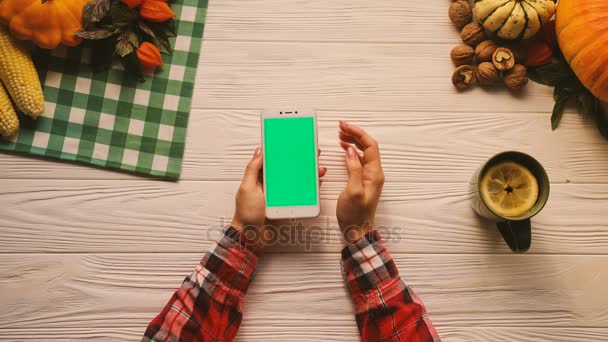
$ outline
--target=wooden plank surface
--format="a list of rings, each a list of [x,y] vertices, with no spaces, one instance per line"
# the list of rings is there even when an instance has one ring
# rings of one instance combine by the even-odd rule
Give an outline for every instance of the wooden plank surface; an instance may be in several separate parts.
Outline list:
[[[554,342],[591,341],[600,341],[608,335],[608,328],[551,328],[535,327],[531,328],[489,327],[456,327],[446,326],[438,329],[444,341],[455,342],[465,342],[476,341],[493,342],[516,341],[527,342],[550,341]],[[46,341],[83,341],[92,339],[103,342],[130,342],[140,340],[142,333],[142,324],[121,323],[120,327],[103,326],[103,327],[92,326],[77,328],[70,327],[64,328],[45,328],[41,329],[31,328],[0,329],[0,337],[13,342],[32,341],[33,338],[42,338]],[[285,328],[285,324],[275,325],[271,322],[261,322],[249,323],[247,318],[237,336],[236,341],[303,342],[330,340],[348,342],[357,341],[359,338],[352,326],[330,325],[330,331],[324,329],[320,331],[306,327]]]
[[[205,80],[195,84],[194,108],[261,109],[271,106],[291,105],[295,104],[320,110],[355,111],[359,110],[376,111],[382,110],[435,112],[440,111],[494,113],[532,112],[549,113],[553,105],[552,89],[533,82],[515,97],[502,87],[491,90],[477,88],[461,94],[452,86],[451,77],[454,68],[448,57],[454,44],[381,44],[276,42],[204,41],[203,46],[203,56],[201,61],[206,67],[199,69],[198,78]]]
[[[549,341],[553,342],[602,341],[608,336],[608,272],[605,266],[608,260],[608,146],[593,126],[569,108],[558,131],[551,132],[548,119],[553,106],[552,89],[532,83],[519,95],[498,88],[457,93],[449,81],[453,69],[448,52],[460,39],[446,17],[450,1],[276,0],[211,0],[188,133],[182,181],[178,183],[161,182],[84,166],[6,154],[0,156],[0,341],[136,341],[149,321],[217,237],[233,211],[235,192],[244,166],[259,138],[259,113],[263,108],[297,104],[319,110],[321,162],[330,168],[322,189],[322,217],[308,222],[296,245],[275,245],[262,257],[258,275],[246,299],[245,319],[237,341],[353,341],[358,339],[351,305],[339,274],[338,253],[341,247],[334,216],[335,202],[346,178],[340,149],[336,144],[336,120],[345,119],[365,127],[380,140],[387,183],[376,219],[404,278],[424,300],[444,342]],[[469,207],[467,181],[478,165],[494,153],[510,149],[528,152],[545,164],[553,185],[548,206],[533,221],[533,246],[527,255],[511,255],[492,223],[479,219]]]
[[[607,331],[608,296],[596,296],[606,291],[604,285],[608,281],[607,256],[589,256],[487,255],[482,257],[471,255],[416,255],[400,254],[394,258],[404,279],[425,301],[434,322],[440,327],[461,327],[454,335],[473,336],[467,327],[488,328],[476,340],[487,334],[499,340],[503,328],[527,328],[528,338],[539,334],[535,327],[563,329],[594,328],[582,336],[591,336]],[[100,254],[70,255],[28,254],[0,256],[0,274],[3,288],[0,298],[4,304],[0,309],[0,338],[28,329],[34,334],[57,333],[110,327],[137,329],[140,335],[147,323],[162,307],[173,291],[191,271],[202,256],[198,253],[176,254],[143,254]],[[276,340],[289,336],[312,337],[332,336],[339,340],[353,340],[356,335],[352,309],[340,275],[339,254],[270,254],[261,260],[258,273],[246,297],[246,318],[241,339],[246,340],[263,337],[277,331]]]
[[[348,120],[364,127],[377,137],[382,147],[383,166],[389,182],[449,182],[460,183],[467,182],[477,167],[489,156],[507,149],[524,151],[538,158],[548,171],[552,183],[608,183],[608,146],[591,123],[573,113],[566,113],[559,131],[551,131],[548,114],[525,113],[521,114],[492,114],[441,112],[432,113],[405,111],[401,112],[357,111],[347,112],[319,111],[320,147],[323,151],[321,162],[330,169],[326,181],[339,181],[345,178],[343,153],[337,144],[337,120]],[[260,143],[259,110],[231,110],[197,109],[192,112],[184,161],[182,180],[239,180],[254,147]],[[0,154],[0,179],[139,179],[134,176],[71,163],[53,162],[35,158],[4,154]]]
[[[369,42],[406,43],[459,43],[458,33],[447,17],[449,1],[414,1],[384,0],[380,2],[371,2],[363,0],[334,0],[328,3],[316,0],[223,0],[210,7],[206,40],[328,42],[351,42],[356,43]]]
[[[218,237],[223,226],[231,221],[234,205],[234,196],[239,182],[181,182],[177,184],[142,180],[113,182],[103,181],[30,181],[15,180],[5,185],[5,191],[0,194],[0,203],[4,203],[0,217],[0,242],[3,253],[57,252],[74,253],[97,252],[179,252],[186,249],[200,251],[202,244],[208,245]],[[469,206],[467,183],[387,183],[377,215],[377,224],[394,253],[510,253],[492,223],[479,219]],[[551,197],[545,209],[533,219],[534,239],[530,253],[547,254],[608,254],[608,232],[606,228],[606,202],[608,198],[608,184],[591,184],[587,185],[568,184],[553,186]],[[335,202],[345,182],[329,182],[323,184],[321,191],[322,203],[321,218],[304,221],[291,244],[273,246],[274,251],[290,252],[303,251],[337,253],[341,248],[335,216]]]

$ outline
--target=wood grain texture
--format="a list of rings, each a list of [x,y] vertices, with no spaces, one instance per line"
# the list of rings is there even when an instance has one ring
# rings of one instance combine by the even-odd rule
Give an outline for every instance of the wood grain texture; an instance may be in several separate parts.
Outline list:
[[[553,106],[552,89],[532,82],[520,93],[514,95],[502,87],[490,90],[478,88],[460,94],[453,86],[450,78],[454,68],[449,59],[451,44],[385,44],[262,42],[204,41],[202,49],[201,66],[198,73],[193,102],[193,108],[261,109],[269,107],[297,104],[301,106],[321,110],[355,111],[360,110],[376,111],[387,110],[433,112],[492,112],[505,113],[522,112],[548,113]]]
[[[435,113],[355,111],[350,112],[318,111],[320,147],[323,151],[321,162],[330,169],[325,182],[342,181],[346,177],[342,151],[337,144],[337,120],[347,120],[365,127],[381,144],[384,170],[390,182],[466,182],[478,166],[487,158],[498,152],[510,149],[526,152],[539,159],[545,166],[553,183],[608,183],[608,145],[589,122],[572,113],[566,114],[559,130],[553,132],[550,128],[549,115],[532,113],[518,114],[492,114],[439,112]],[[260,110],[229,110],[197,109],[192,111],[181,180],[239,180],[255,146],[260,143]],[[136,180],[135,176],[70,163],[54,162],[23,156],[0,154],[0,179],[123,179]]]
[[[0,196],[0,252],[7,253],[48,252],[60,253],[113,252],[163,252],[200,251],[217,238],[222,228],[232,217],[237,182],[182,182],[178,184],[146,181],[25,181],[15,180],[7,184]],[[492,223],[481,219],[470,209],[467,184],[438,183],[418,184],[387,183],[377,213],[376,222],[393,253],[510,253]],[[554,185],[547,207],[533,219],[534,234],[531,253],[608,254],[608,232],[606,228],[606,202],[608,198],[608,185],[593,184],[585,185]],[[291,240],[272,247],[274,251],[290,252],[303,251],[337,253],[341,248],[335,216],[335,203],[344,182],[328,182],[321,187],[322,213],[320,218],[306,221],[286,236],[292,236]]]
[[[205,34],[207,40],[279,41],[318,42],[343,42],[440,43],[457,43],[461,41],[456,30],[448,19],[448,9],[450,4],[449,0],[417,2],[413,1],[384,0],[380,3],[361,0],[336,0],[329,2],[314,0],[285,1],[277,0],[227,0],[219,2],[211,2],[209,7],[208,28]]]
[[[603,341],[608,334],[608,328],[548,328],[536,327],[530,328],[492,327],[439,327],[439,332],[444,342],[498,342],[513,341],[530,342],[549,341],[554,342],[593,341]],[[253,323],[253,318],[247,317],[237,336],[236,341],[300,342],[321,341],[338,341],[349,342],[358,341],[358,335],[349,322],[346,326],[340,322],[329,322],[327,329],[322,329],[275,323],[275,321],[257,321]],[[142,333],[142,324],[136,323],[121,322],[121,327],[95,326],[78,328],[70,327],[46,328],[42,329],[26,328],[0,328],[0,338],[7,341],[18,342],[37,340],[54,341],[85,341],[92,340],[106,342],[131,342],[140,340]]]
[[[511,336],[517,332],[503,328],[524,329],[530,342],[534,336],[542,336],[536,327],[556,327],[553,333],[570,331],[570,336],[581,327],[600,328],[586,332],[582,336],[597,336],[608,327],[608,299],[604,285],[608,278],[608,271],[603,267],[608,261],[607,256],[469,255],[396,255],[395,261],[404,279],[424,300],[431,316],[441,334],[446,334],[447,341],[471,341],[504,340],[503,332]],[[198,253],[181,254],[5,255],[0,256],[0,277],[2,281],[0,316],[0,338],[18,334],[32,338],[48,330],[55,336],[65,336],[73,331],[80,334],[111,327],[119,329],[114,335],[120,340],[120,329],[128,329],[129,334],[141,334],[147,323],[162,307],[173,291],[191,271],[202,256]],[[261,258],[257,276],[247,294],[245,321],[239,336],[241,340],[261,340],[273,332],[275,341],[295,336],[319,339],[355,340],[356,334],[352,305],[342,282],[337,254],[271,254]],[[480,334],[469,330],[471,326],[488,328]]]
[[[247,296],[245,319],[237,341],[357,341],[358,337],[349,300],[340,276],[338,253],[341,248],[334,217],[335,203],[346,176],[336,138],[336,120],[345,119],[364,126],[380,140],[387,182],[376,220],[404,278],[422,296],[444,342],[553,342],[606,341],[608,334],[607,258],[608,146],[592,126],[569,108],[558,131],[550,132],[549,114],[553,106],[552,89],[532,83],[519,95],[500,88],[457,93],[451,84],[450,49],[461,41],[446,16],[450,1],[276,0],[211,0],[193,101],[181,183],[158,182],[85,166],[0,153],[0,341],[137,341],[148,323],[215,240],[234,209],[234,196],[243,168],[259,138],[259,113],[263,108],[292,105],[315,108],[319,113],[321,162],[331,169],[322,188],[322,218],[306,222],[306,229],[292,245],[273,245],[262,259],[257,276]],[[469,209],[467,183],[474,169],[494,152],[515,149],[533,154],[545,165],[552,181],[552,192],[545,210],[533,219],[533,243],[530,253],[512,256],[491,222],[481,220]]]

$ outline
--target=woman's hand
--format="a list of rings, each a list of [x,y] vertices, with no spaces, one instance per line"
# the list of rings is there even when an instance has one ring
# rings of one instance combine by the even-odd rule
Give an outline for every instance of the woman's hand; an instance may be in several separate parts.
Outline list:
[[[263,183],[263,178],[261,173],[263,165],[262,151],[261,147],[257,147],[252,158],[246,168],[244,176],[236,196],[236,210],[231,225],[242,233],[247,242],[252,244],[253,248],[258,250],[264,247],[275,234],[267,234],[269,230],[274,228],[267,220],[265,214],[265,199]],[[323,167],[319,167],[319,177],[323,177],[328,170]]]
[[[378,204],[385,178],[382,168],[378,143],[369,135],[362,128],[340,121],[340,130],[339,135],[341,147],[346,151],[346,164],[348,171],[348,182],[345,188],[339,196],[337,207],[337,218],[340,229],[346,242],[351,243],[358,240],[373,228],[376,209]],[[358,155],[357,148],[363,152],[363,156]]]

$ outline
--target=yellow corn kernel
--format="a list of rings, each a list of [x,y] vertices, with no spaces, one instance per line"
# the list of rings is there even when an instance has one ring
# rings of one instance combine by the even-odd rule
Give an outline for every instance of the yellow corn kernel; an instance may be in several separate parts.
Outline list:
[[[0,82],[0,135],[7,137],[13,136],[17,132],[19,128],[19,123],[18,118],[10,100],[4,88]]]
[[[13,99],[18,109],[25,114],[35,118],[44,112],[44,98],[41,85],[34,65],[28,52],[23,43],[16,40],[10,36],[6,28],[0,26],[0,79]]]

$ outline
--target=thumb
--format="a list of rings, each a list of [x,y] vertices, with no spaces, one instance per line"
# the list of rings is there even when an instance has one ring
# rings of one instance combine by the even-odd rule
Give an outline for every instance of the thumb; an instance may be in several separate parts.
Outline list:
[[[352,191],[359,192],[362,188],[362,165],[356,151],[353,146],[349,146],[346,151],[346,164],[348,171],[348,180],[347,187]]]
[[[261,147],[258,146],[255,150],[252,158],[248,164],[246,168],[242,183],[247,186],[254,186],[257,184],[259,173],[263,166],[263,162],[262,153]]]

